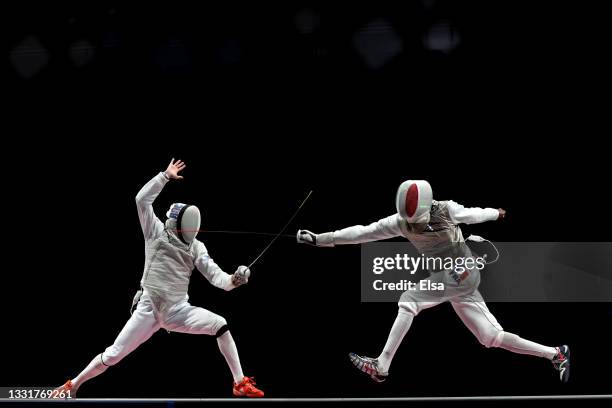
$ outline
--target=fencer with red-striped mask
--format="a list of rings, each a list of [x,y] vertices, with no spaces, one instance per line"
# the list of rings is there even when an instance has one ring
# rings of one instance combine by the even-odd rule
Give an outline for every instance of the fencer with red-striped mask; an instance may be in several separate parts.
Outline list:
[[[399,311],[382,352],[377,358],[363,357],[353,353],[349,355],[351,362],[360,370],[379,383],[387,378],[392,360],[402,340],[409,329],[415,316],[423,310],[448,301],[462,321],[484,346],[502,348],[516,353],[537,356],[551,360],[558,371],[562,382],[567,382],[569,377],[569,347],[565,345],[557,347],[545,346],[522,338],[504,330],[491,313],[478,290],[481,275],[477,267],[459,274],[454,270],[440,270],[433,274],[446,285],[442,293],[430,290],[421,290],[418,285],[415,290],[408,290],[402,294],[398,303]],[[484,208],[467,208],[453,201],[434,201],[430,184],[423,180],[410,180],[401,184],[396,195],[396,213],[366,226],[358,225],[326,233],[316,234],[307,230],[298,230],[297,242],[323,247],[332,247],[336,245],[357,244],[399,237],[406,237],[422,255],[439,255],[446,249],[463,252],[463,256],[471,256],[458,224],[472,224],[503,219],[506,213],[504,209]]]

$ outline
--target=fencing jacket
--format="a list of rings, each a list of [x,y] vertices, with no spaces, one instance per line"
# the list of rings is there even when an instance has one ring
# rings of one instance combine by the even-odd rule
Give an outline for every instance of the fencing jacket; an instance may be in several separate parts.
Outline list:
[[[154,201],[168,181],[161,172],[148,182],[137,194],[136,201],[139,217],[145,240],[145,262],[141,285],[150,295],[159,309],[164,309],[187,298],[188,285],[194,267],[198,269],[211,284],[228,291],[236,287],[232,284],[231,276],[223,271],[210,257],[204,244],[196,239],[189,245],[183,243],[176,235],[176,225],[171,222],[164,224],[156,217],[152,205]]]

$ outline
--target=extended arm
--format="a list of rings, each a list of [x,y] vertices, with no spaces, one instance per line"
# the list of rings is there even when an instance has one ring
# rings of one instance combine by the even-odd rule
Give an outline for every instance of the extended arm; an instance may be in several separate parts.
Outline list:
[[[452,221],[456,224],[464,223],[467,224],[473,224],[505,218],[505,210],[501,209],[472,207],[468,208],[453,201],[448,201],[448,210]]]
[[[365,226],[361,225],[353,226],[332,232],[319,234],[315,234],[307,230],[299,230],[297,236],[298,243],[305,243],[320,246],[330,246],[348,244],[357,244],[388,239],[402,235],[399,224],[400,220],[398,213],[385,218]]]

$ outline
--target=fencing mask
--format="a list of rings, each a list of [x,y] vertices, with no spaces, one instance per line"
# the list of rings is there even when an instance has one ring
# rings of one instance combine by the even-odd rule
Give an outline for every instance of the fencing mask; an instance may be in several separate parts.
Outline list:
[[[432,190],[430,184],[424,180],[409,180],[404,182],[399,186],[396,197],[396,208],[401,217],[410,223],[419,224],[427,224],[430,219],[430,212],[432,204]]]
[[[199,209],[194,205],[189,205],[181,203],[173,203],[166,214],[169,219],[174,219],[176,222],[177,235],[181,241],[188,245],[194,240],[199,230],[201,218]]]

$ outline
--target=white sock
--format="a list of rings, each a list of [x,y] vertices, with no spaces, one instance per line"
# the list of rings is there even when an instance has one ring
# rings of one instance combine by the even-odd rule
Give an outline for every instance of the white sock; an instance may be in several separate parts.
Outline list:
[[[85,382],[103,373],[109,367],[102,363],[101,359],[101,355],[97,355],[81,373],[76,377],[72,381],[73,388],[76,390]]]
[[[393,358],[406,333],[408,332],[414,317],[412,314],[406,313],[398,313],[398,314],[390,332],[388,339],[381,354],[378,358],[378,366],[382,372],[388,372],[390,366]]]
[[[220,350],[224,357],[232,373],[233,378],[235,384],[240,383],[244,377],[240,363],[237,348],[235,344],[234,340],[229,331],[224,333],[224,334],[217,338],[218,345]]]
[[[522,338],[512,333],[504,332],[500,347],[513,352],[521,354],[525,354],[537,356],[552,360],[557,353],[556,348],[542,345]]]

